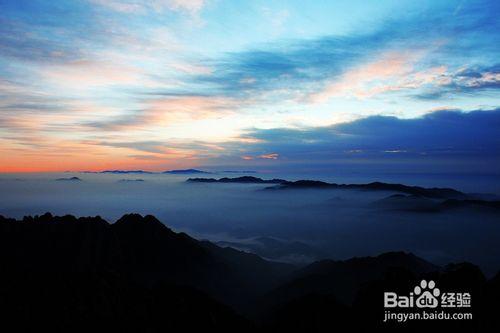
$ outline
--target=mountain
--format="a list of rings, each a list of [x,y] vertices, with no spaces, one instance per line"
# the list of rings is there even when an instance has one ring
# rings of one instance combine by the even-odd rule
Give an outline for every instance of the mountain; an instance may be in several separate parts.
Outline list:
[[[144,182],[144,180],[142,179],[121,179],[117,182],[124,183],[129,183],[140,182]]]
[[[76,182],[83,181],[80,178],[76,177],[71,177],[69,178],[59,178],[55,180],[58,181],[65,181]]]
[[[141,170],[105,170],[98,173],[107,174],[153,174],[153,172]]]
[[[402,211],[419,212],[432,212],[439,203],[435,200],[424,197],[414,195],[394,194],[382,199],[378,200],[374,202],[374,206],[379,207],[385,209]]]
[[[251,176],[242,176],[240,177],[230,178],[226,177],[218,179],[212,178],[189,178],[186,182],[203,183],[241,183],[262,184],[280,184],[286,182],[285,180],[279,179],[264,180],[260,178]]]
[[[278,190],[291,189],[351,189],[377,191],[391,191],[429,198],[444,198],[463,199],[467,198],[467,195],[457,190],[446,188],[425,188],[417,186],[409,186],[401,184],[394,184],[379,182],[375,182],[364,184],[339,184],[310,180],[299,180],[297,181],[288,181],[273,187],[269,187],[268,189]]]
[[[110,174],[155,174],[156,172],[147,171],[141,170],[104,170],[97,173]],[[161,172],[161,173],[166,174],[209,174],[210,172],[194,169],[178,169],[174,170],[169,170]],[[93,172],[88,172],[88,171],[85,173],[95,173]]]
[[[392,253],[389,257],[395,256],[399,258],[384,270],[383,274],[373,275],[356,287],[358,291],[349,304],[338,298],[343,286],[349,289],[350,285],[334,276],[338,275],[351,274],[351,278],[364,278],[364,274],[378,271],[380,263],[388,259],[375,257],[358,260],[352,267],[336,268],[338,274],[332,275],[331,267],[314,267],[302,277],[312,283],[318,283],[310,277],[325,274],[324,281],[329,277],[334,278],[328,282],[336,288],[324,289],[317,288],[312,292],[299,294],[272,305],[261,303],[259,307],[262,314],[260,320],[262,331],[267,332],[416,332],[424,330],[437,330],[455,332],[497,332],[500,327],[498,298],[500,294],[500,273],[488,281],[477,266],[467,263],[451,264],[435,272],[415,271],[403,265],[416,261],[400,253]],[[422,279],[434,281],[440,292],[468,292],[471,296],[471,308],[435,308],[436,312],[451,316],[455,313],[471,313],[472,319],[466,320],[410,320],[406,321],[390,320],[384,321],[388,311],[403,313],[422,310],[388,309],[383,307],[383,293],[390,291],[407,296]],[[280,292],[286,292],[286,285],[279,288]],[[343,263],[348,266],[349,260]],[[269,297],[276,296],[272,292]]]
[[[389,191],[403,193],[422,197],[431,198],[462,199],[469,198],[466,194],[456,190],[448,188],[425,188],[417,186],[409,186],[401,184],[394,184],[379,182],[375,182],[364,184],[339,184],[313,180],[305,180],[289,181],[281,179],[277,179],[265,180],[257,177],[247,176],[242,177],[213,179],[215,178],[191,178],[186,181],[190,182],[209,183],[244,183],[267,184],[277,184],[274,186],[267,187],[266,190],[281,190],[304,189],[350,189],[376,191]]]
[[[256,297],[276,284],[278,280],[295,268],[290,265],[268,262],[255,255],[228,248],[221,248],[208,242],[200,242],[183,233],[174,232],[151,215],[143,216],[136,214],[125,215],[112,225],[98,217],[90,218],[77,218],[71,215],[59,217],[47,213],[41,216],[25,217],[21,222],[0,218],[0,255],[4,268],[11,271],[34,272],[60,271],[79,272],[94,272],[111,271],[131,279],[140,285],[149,286],[162,282],[192,286],[204,291],[213,297],[233,305],[240,305],[249,298]]]
[[[423,278],[433,279],[442,290],[470,291],[472,295],[474,321],[449,322],[454,331],[497,331],[500,290],[500,276],[487,280],[476,266],[466,263],[455,264],[440,268],[410,253],[392,252],[373,257],[354,258],[342,261],[324,260],[300,267],[265,260],[256,255],[194,239],[184,233],[176,233],[151,215],[126,214],[112,225],[100,217],[55,216],[48,214],[18,220],[0,217],[0,309],[3,327],[14,327],[8,331],[31,332],[47,329],[56,332],[86,332],[98,328],[108,332],[160,332],[165,331],[214,330],[220,332],[285,332],[384,331],[392,326],[383,323],[382,292],[389,290],[407,293]],[[410,331],[415,331],[413,324],[408,322]]]
[[[382,278],[385,273],[391,268],[396,267],[405,269],[417,275],[421,275],[425,273],[439,271],[440,268],[410,253],[400,252],[390,252],[374,257],[368,257],[354,258],[344,261],[323,260],[316,262],[296,271],[290,276],[287,281],[267,295],[267,301],[273,303],[281,303],[310,294],[325,294],[332,295],[339,301],[344,304],[351,304],[362,285],[370,281]]]
[[[162,173],[167,174],[208,174],[211,172],[208,172],[196,169],[178,169],[176,170],[170,170],[162,172]]]

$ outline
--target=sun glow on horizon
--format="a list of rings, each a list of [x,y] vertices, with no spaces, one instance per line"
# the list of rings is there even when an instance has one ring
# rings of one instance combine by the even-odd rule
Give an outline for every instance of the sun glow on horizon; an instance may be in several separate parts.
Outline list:
[[[457,4],[453,1],[391,2],[338,1],[329,3],[277,2],[258,1],[244,2],[199,0],[192,1],[90,0],[39,2],[6,0],[0,6],[0,172],[18,172],[120,169],[146,169],[155,171],[199,166],[278,167],[300,163],[321,164],[362,157],[368,151],[380,153],[364,157],[388,159],[384,151],[416,151],[417,138],[402,147],[389,139],[379,142],[380,147],[366,148],[366,140],[392,117],[400,119],[421,119],[440,110],[468,112],[497,109],[500,84],[498,2],[490,1]],[[367,133],[346,133],[346,128],[371,125]],[[456,158],[467,149],[454,146]],[[437,151],[443,148],[427,146],[427,150]],[[344,151],[364,151],[355,156]],[[442,131],[458,134],[452,127]],[[387,128],[387,132],[396,133],[399,129]]]

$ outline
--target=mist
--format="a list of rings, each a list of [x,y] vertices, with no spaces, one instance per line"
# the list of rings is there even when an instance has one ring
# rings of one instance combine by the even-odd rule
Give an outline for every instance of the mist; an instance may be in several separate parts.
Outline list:
[[[32,174],[2,175],[0,183],[0,214],[9,217],[21,218],[26,215],[42,214],[48,211],[56,215],[94,216],[99,215],[112,223],[124,214],[132,212],[153,215],[172,229],[185,232],[199,239],[207,239],[223,246],[230,246],[258,254],[267,259],[302,264],[325,258],[344,259],[356,256],[376,255],[382,252],[400,250],[409,251],[436,264],[467,261],[478,264],[488,274],[494,274],[500,265],[500,215],[498,209],[466,207],[435,211],[417,211],[411,205],[419,206],[421,202],[406,202],[404,209],[390,198],[396,192],[380,191],[317,189],[266,191],[267,184],[215,184],[186,182],[188,175],[63,173],[65,174]],[[298,179],[298,174],[279,178]],[[277,175],[259,175],[263,178],[272,178]],[[206,175],[218,178],[225,175]]]

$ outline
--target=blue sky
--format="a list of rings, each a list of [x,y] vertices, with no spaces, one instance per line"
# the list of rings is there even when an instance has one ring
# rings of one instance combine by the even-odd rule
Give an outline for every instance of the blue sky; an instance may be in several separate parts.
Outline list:
[[[134,0],[12,1],[0,0],[0,171],[46,171],[118,168],[162,169],[196,166],[281,169],[298,167],[303,169],[348,162],[373,163],[401,161],[444,167],[458,164],[463,171],[493,172],[499,169],[499,141],[492,133],[498,133],[500,24],[500,4],[495,1],[311,1]],[[363,123],[371,134],[341,131]],[[472,154],[481,167],[470,164]]]

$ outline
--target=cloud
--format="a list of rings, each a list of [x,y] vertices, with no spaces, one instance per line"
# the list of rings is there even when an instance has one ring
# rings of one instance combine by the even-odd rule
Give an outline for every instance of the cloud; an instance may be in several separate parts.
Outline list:
[[[197,13],[205,6],[206,2],[206,0],[165,0],[161,1],[161,0],[155,2],[161,7],[163,3],[163,5],[173,10],[187,11],[188,12],[194,14],[192,13]]]
[[[44,67],[41,73],[45,80],[57,85],[66,87],[70,86],[79,89],[83,89],[95,87],[100,87],[114,85],[122,85],[136,83],[140,82],[143,83],[141,72],[136,68],[123,64],[82,59],[61,64]]]
[[[147,162],[158,162],[175,161],[180,162],[188,160],[192,161],[204,159],[215,158],[225,149],[215,144],[200,141],[171,139],[167,140],[143,140],[145,141],[138,140],[120,141],[120,139],[111,140],[88,140],[83,143],[97,147],[105,147],[116,148],[128,154],[126,156],[135,160]]]
[[[432,86],[413,95],[418,99],[423,99],[432,100],[452,97],[480,92],[490,91],[494,92],[500,89],[500,65],[491,66],[486,66],[464,67],[460,68],[454,72],[448,72],[441,74],[440,80],[440,84]]]
[[[367,99],[382,94],[400,91],[406,91],[410,96],[414,96],[418,99],[438,99],[446,96],[490,90],[500,89],[500,65],[485,67],[462,67],[452,72],[444,65],[420,69],[414,68],[417,62],[426,51],[422,50],[419,52],[414,50],[411,52],[396,52],[392,51],[382,54],[379,59],[358,66],[344,73],[332,83],[327,84],[321,91],[310,94],[308,98],[311,102],[318,103],[324,102],[333,97],[348,97],[360,99]]]
[[[90,2],[117,12],[131,14],[143,14],[149,11],[162,12],[166,10],[185,12],[191,14],[196,14],[203,9],[206,3],[206,0],[152,0],[148,1],[144,0],[89,0]]]
[[[242,138],[253,139],[252,143],[238,144],[238,151],[232,146],[226,147],[228,152],[233,152],[241,162],[241,156],[255,156],[274,159],[279,156],[285,158],[280,165],[300,163],[311,167],[318,164],[334,165],[342,161],[349,162],[364,161],[363,165],[367,166],[382,162],[395,162],[394,158],[405,160],[409,168],[414,169],[424,164],[438,164],[441,160],[455,161],[458,169],[461,163],[470,164],[487,162],[492,164],[487,167],[490,172],[500,170],[500,140],[498,136],[500,129],[500,109],[465,112],[454,110],[435,111],[418,118],[404,119],[387,116],[373,116],[331,126],[294,129],[285,128],[249,130]],[[253,158],[243,158],[250,166],[253,162]],[[273,151],[273,154],[261,153],[266,151]]]
[[[331,83],[326,84],[322,91],[310,95],[309,98],[312,102],[323,102],[333,97],[354,97],[362,99],[370,97],[385,92],[399,90],[409,86],[419,85],[428,80],[428,73],[421,72],[413,74],[413,78],[408,79],[408,75],[414,71],[414,65],[424,54],[426,50],[412,51],[385,51],[379,58],[357,66],[347,71],[337,78]]]
[[[191,83],[204,85],[209,92],[241,98],[258,95],[268,98],[268,102],[303,99],[317,101],[324,101],[333,96],[352,97],[362,99],[390,92],[409,91],[415,95],[421,93],[424,88],[445,86],[452,79],[453,73],[465,64],[469,69],[481,63],[480,59],[494,59],[498,53],[499,37],[493,31],[500,29],[500,24],[493,13],[499,6],[493,2],[466,3],[458,13],[428,10],[424,13],[410,13],[403,18],[385,21],[375,28],[359,30],[348,35],[338,36],[333,35],[301,40],[278,40],[271,44],[257,45],[244,51],[227,53],[224,57],[206,61],[212,70],[211,75],[192,76]]]
[[[143,129],[153,127],[160,127],[217,118],[232,113],[240,107],[239,101],[222,97],[187,95],[174,95],[161,98],[148,99],[144,101],[144,107],[140,109],[118,116],[103,120],[90,122],[85,125],[98,129],[103,130]]]
[[[82,55],[82,51],[73,44],[72,46],[64,42],[57,42],[38,31],[37,26],[31,22],[23,22],[9,18],[0,15],[0,56],[10,59],[18,59],[26,61],[35,60],[41,62],[51,62],[71,59]]]
[[[384,59],[358,67],[345,73],[335,82],[326,86],[322,91],[309,95],[309,101],[316,103],[324,102],[333,97],[350,97],[360,99],[367,99],[382,94],[400,91],[406,91],[409,95],[419,99],[438,99],[448,96],[473,93],[483,91],[493,91],[500,88],[500,72],[497,67],[479,69],[469,68],[462,68],[453,72],[448,70],[447,66],[437,66],[422,70],[416,70],[411,64],[411,58],[402,55],[400,60]]]
[[[10,141],[20,144],[28,143],[31,146],[33,142],[32,137],[39,137],[40,141],[44,141],[40,134],[43,131],[51,132],[49,125],[54,125],[64,118],[71,118],[67,111],[71,106],[71,100],[63,97],[57,97],[47,94],[40,90],[35,86],[18,82],[0,77],[0,130],[4,138],[8,137]],[[68,125],[68,129],[73,127]]]
[[[303,124],[331,124],[332,119],[356,119],[367,113],[411,115],[429,107],[429,100],[462,97],[457,103],[445,103],[453,107],[476,108],[470,105],[493,105],[498,92],[500,71],[498,63],[500,22],[497,17],[499,3],[492,1],[464,2],[459,10],[447,12],[434,6],[388,20],[381,20],[339,35],[308,34],[308,39],[289,33],[304,22],[295,18],[296,12],[274,7],[265,11],[267,26],[279,31],[285,22],[284,39],[251,37],[248,43],[229,38],[224,50],[210,47],[211,42],[226,38],[220,21],[210,23],[205,31],[194,29],[183,19],[203,14],[207,1],[148,0],[92,0],[93,6],[87,2],[27,2],[21,7],[5,3],[0,15],[0,129],[3,140],[17,149],[34,147],[38,138],[39,147],[71,150],[71,144],[79,148],[81,142],[99,142],[111,160],[126,156],[138,160],[139,156],[159,161],[169,150],[188,159],[204,158],[215,163],[216,158],[274,165],[311,160],[329,163],[333,158],[400,158],[425,154],[429,156],[460,156],[491,151],[459,141],[451,148],[445,145],[446,140],[431,132],[427,148],[418,144],[428,142],[406,125],[427,122],[418,130],[427,131],[432,122],[428,119],[411,121],[395,118],[369,118],[340,126],[307,127]],[[399,136],[388,137],[386,133],[368,134],[351,133],[347,128],[355,123],[359,130],[365,122],[373,133],[378,126],[394,133],[406,128]],[[210,12],[210,19],[216,18],[225,7],[218,4]],[[260,126],[268,129],[240,132],[247,126]],[[439,132],[449,124],[450,118],[432,131]],[[484,134],[469,133],[483,142]],[[272,43],[256,44],[254,40],[272,40]],[[468,99],[473,94],[487,100]],[[322,106],[310,102],[330,101]],[[341,97],[340,104],[329,99]],[[242,32],[235,26],[234,35]]]
[[[279,158],[279,154],[275,153],[272,153],[268,154],[263,154],[259,156],[259,158],[264,159],[268,159],[275,160]]]
[[[192,64],[184,62],[176,62],[178,63],[173,63],[172,62],[171,67],[181,72],[186,73],[192,75],[208,75],[212,73],[213,69],[207,66],[195,64]]]

